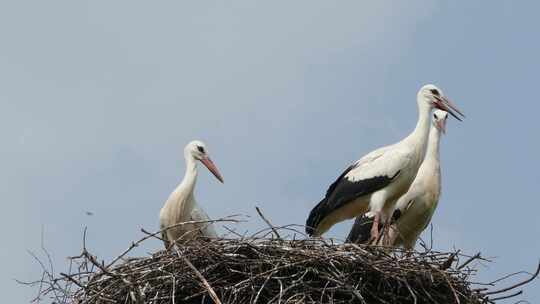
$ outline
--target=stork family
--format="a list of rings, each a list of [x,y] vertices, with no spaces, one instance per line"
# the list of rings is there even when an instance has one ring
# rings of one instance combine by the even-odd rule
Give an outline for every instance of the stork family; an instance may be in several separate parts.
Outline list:
[[[357,217],[346,241],[361,244],[379,244],[391,246],[401,246],[412,250],[421,233],[428,225],[437,206],[441,191],[441,178],[439,148],[441,135],[445,134],[448,114],[461,121],[465,116],[440,89],[431,84],[422,87],[417,94],[418,120],[414,130],[406,137],[397,143],[374,150],[348,166],[329,187],[321,201],[313,207],[306,220],[305,229],[309,237],[320,237],[337,223]],[[214,238],[218,237],[213,224],[206,213],[196,202],[194,195],[198,163],[202,163],[223,184],[223,179],[218,169],[211,159],[206,145],[200,141],[192,141],[184,149],[186,171],[183,179],[170,195],[160,213],[160,226],[164,243],[166,248],[192,239],[199,236]]]

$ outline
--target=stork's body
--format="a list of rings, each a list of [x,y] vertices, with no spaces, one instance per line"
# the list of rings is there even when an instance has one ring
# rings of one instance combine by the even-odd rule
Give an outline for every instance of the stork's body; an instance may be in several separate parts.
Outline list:
[[[378,235],[378,220],[386,221],[392,209],[390,205],[406,192],[414,179],[424,156],[429,129],[431,111],[434,107],[449,110],[449,106],[461,114],[442,94],[439,89],[432,85],[426,85],[420,89],[417,95],[417,100],[419,115],[417,124],[413,132],[403,140],[395,144],[375,150],[363,157],[347,168],[329,188],[325,197],[311,212],[306,222],[306,231],[309,235],[320,236],[336,223],[367,213],[368,218],[372,219],[368,232],[372,238]],[[366,238],[364,227],[359,235],[362,239]]]
[[[383,240],[383,243],[395,246],[402,246],[408,249],[412,249],[421,233],[429,224],[437,206],[441,191],[441,176],[439,152],[441,134],[445,132],[445,128],[447,113],[443,111],[435,111],[433,115],[433,124],[430,131],[425,158],[420,167],[417,176],[406,194],[399,198],[396,203],[392,218],[392,224],[390,227],[387,241]]]
[[[198,236],[213,237],[218,237],[212,223],[203,223],[181,224],[179,223],[194,221],[209,221],[208,216],[197,203],[194,196],[194,191],[197,179],[197,161],[201,161],[221,182],[224,182],[218,170],[208,156],[204,143],[197,141],[192,141],[184,148],[184,155],[186,163],[186,171],[182,181],[170,195],[160,212],[160,228],[164,229],[168,227],[176,226],[172,228],[164,230],[162,236],[166,248],[170,247],[171,242],[183,242],[194,238]]]

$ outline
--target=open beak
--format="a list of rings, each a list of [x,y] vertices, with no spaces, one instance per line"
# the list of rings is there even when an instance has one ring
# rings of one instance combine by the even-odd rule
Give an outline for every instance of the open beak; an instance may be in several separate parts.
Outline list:
[[[222,183],[224,183],[223,177],[221,175],[218,169],[213,162],[209,157],[205,157],[207,158],[203,158],[201,161],[216,178]]]
[[[444,134],[446,133],[446,119],[442,119],[444,120],[435,121],[437,122],[435,123],[437,128]]]
[[[449,113],[455,118],[460,121],[462,121],[462,119],[455,114],[454,111],[464,118],[465,118],[465,116],[448,98],[444,96],[434,96],[436,100],[435,105],[435,107],[441,110],[443,110]]]

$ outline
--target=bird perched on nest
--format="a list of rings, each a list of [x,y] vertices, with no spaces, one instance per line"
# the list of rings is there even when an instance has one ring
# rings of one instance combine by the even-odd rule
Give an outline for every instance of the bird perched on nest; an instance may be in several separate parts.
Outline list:
[[[423,159],[430,126],[430,115],[433,108],[446,110],[457,119],[461,120],[452,110],[456,111],[459,115],[464,116],[436,86],[429,84],[422,87],[417,94],[417,103],[419,114],[417,125],[411,134],[398,143],[378,149],[366,155],[347,168],[329,188],[324,198],[312,209],[306,222],[306,232],[311,236],[320,236],[336,223],[367,213],[362,218],[357,241],[364,243],[379,238],[379,224],[385,222],[390,215],[388,213],[393,210],[388,202],[394,202],[407,191],[414,179]],[[383,208],[391,210],[383,213]]]
[[[412,249],[421,233],[429,224],[437,206],[441,191],[441,174],[439,153],[440,139],[442,135],[446,132],[446,121],[449,113],[442,111],[435,111],[433,114],[433,121],[429,136],[426,154],[415,179],[407,193],[400,197],[396,203],[388,233],[382,238],[382,243],[386,245],[398,246],[402,246],[407,249]]]
[[[195,238],[196,236],[217,237],[217,233],[212,223],[193,223],[181,225],[178,223],[193,221],[210,221],[208,215],[198,206],[194,196],[194,190],[197,178],[197,165],[198,161],[204,164],[208,169],[219,181],[223,183],[223,179],[219,171],[210,158],[205,144],[201,141],[195,140],[186,145],[184,149],[184,154],[186,165],[186,170],[185,175],[182,181],[170,195],[160,212],[160,229],[164,229],[171,226],[179,225],[175,227],[162,232],[162,237],[166,248],[170,247],[171,243],[175,242],[184,241]]]

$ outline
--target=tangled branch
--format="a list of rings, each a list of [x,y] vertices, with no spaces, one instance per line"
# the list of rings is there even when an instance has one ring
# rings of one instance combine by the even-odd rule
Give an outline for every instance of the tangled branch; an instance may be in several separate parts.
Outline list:
[[[353,244],[336,244],[332,240],[314,239],[291,240],[282,238],[278,228],[271,225],[269,221],[264,220],[270,227],[266,229],[266,233],[274,234],[277,238],[244,237],[233,239],[211,239],[199,238],[167,251],[163,250],[145,257],[125,258],[131,250],[150,238],[158,238],[160,232],[150,233],[143,230],[145,236],[132,244],[121,254],[108,263],[102,262],[87,249],[84,234],[82,253],[70,259],[70,272],[55,276],[52,270],[46,270],[41,279],[30,284],[39,285],[39,296],[33,301],[40,302],[48,298],[57,303],[153,303],[328,303],[491,303],[520,295],[523,290],[515,290],[536,278],[540,271],[540,266],[532,276],[522,282],[501,289],[473,288],[477,285],[493,287],[497,281],[485,284],[473,283],[471,279],[478,271],[471,266],[473,261],[487,261],[478,254],[470,256],[457,252],[438,252],[427,249],[421,252],[413,252],[374,246],[361,246]],[[283,226],[284,231],[295,230],[287,226]],[[43,268],[47,269],[47,263],[40,263]]]

